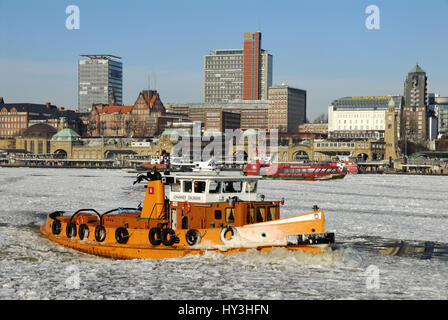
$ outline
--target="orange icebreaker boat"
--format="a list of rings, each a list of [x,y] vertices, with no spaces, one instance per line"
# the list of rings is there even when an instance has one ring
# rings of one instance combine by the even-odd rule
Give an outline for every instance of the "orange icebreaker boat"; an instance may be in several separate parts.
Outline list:
[[[284,201],[265,201],[263,195],[257,194],[257,184],[260,176],[245,176],[240,174],[200,173],[188,173],[172,175],[155,172],[138,176],[136,183],[147,180],[145,199],[141,208],[118,208],[101,214],[93,209],[81,209],[75,212],[56,211],[48,215],[46,222],[41,228],[41,232],[56,243],[88,253],[103,256],[122,259],[168,258],[181,257],[190,254],[202,254],[207,251],[231,253],[253,249],[264,251],[277,247],[285,247],[292,250],[301,250],[320,253],[334,242],[334,233],[324,232],[324,213],[316,207],[313,212],[280,219],[280,206]],[[165,198],[165,186],[169,187],[169,198]]]

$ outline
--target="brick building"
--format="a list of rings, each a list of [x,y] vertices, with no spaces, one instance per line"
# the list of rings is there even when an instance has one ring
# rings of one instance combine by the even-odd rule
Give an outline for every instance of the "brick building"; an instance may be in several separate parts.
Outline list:
[[[204,128],[211,127],[216,127],[217,116],[216,113],[220,113],[219,118],[221,130],[230,129],[235,129],[240,128],[241,130],[254,129],[268,129],[268,114],[269,104],[267,100],[238,100],[233,102],[221,103],[194,103],[188,104],[184,103],[180,104],[170,103],[169,110],[176,113],[182,113],[189,116],[188,117],[190,121],[200,121],[204,124]]]
[[[305,90],[295,88],[285,85],[280,85],[278,86],[271,86],[269,89],[269,103],[270,105],[268,115],[269,121],[268,125],[269,129],[277,129],[283,133],[297,133],[298,125],[306,122],[306,108],[307,96]]]
[[[35,124],[41,123],[45,123],[55,128],[57,128],[61,118],[65,119],[68,127],[69,127],[81,134],[85,131],[84,124],[80,118],[80,114],[74,111],[55,106],[48,102],[44,104],[24,103],[5,103],[3,98],[0,97],[0,137],[3,138],[14,137],[19,135],[29,127]]]
[[[133,137],[144,136],[154,136],[162,132],[170,122],[185,119],[186,116],[177,114],[167,113],[157,91],[153,90],[142,90],[138,96],[134,104],[129,106],[111,105],[98,104],[93,106],[88,118],[87,125],[89,136],[129,136]]]
[[[206,131],[225,132],[226,129],[230,129],[234,130],[240,128],[240,120],[241,116],[237,113],[224,111],[218,108],[219,109],[206,109],[208,110],[200,109],[192,109],[191,114],[189,118],[190,121],[199,121],[204,123],[204,130]]]

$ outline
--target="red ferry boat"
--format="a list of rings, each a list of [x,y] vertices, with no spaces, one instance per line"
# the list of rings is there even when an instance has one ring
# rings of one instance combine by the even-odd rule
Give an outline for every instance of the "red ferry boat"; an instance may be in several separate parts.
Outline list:
[[[254,160],[245,167],[244,172],[248,175],[257,175],[261,176],[265,179],[278,179],[301,180],[320,180],[341,179],[345,177],[347,171],[340,168],[339,166],[332,162],[310,163],[268,163],[262,160]]]
[[[347,173],[352,173],[357,174],[359,171],[357,164],[352,161],[342,161],[344,160],[340,161],[341,166],[346,169]]]

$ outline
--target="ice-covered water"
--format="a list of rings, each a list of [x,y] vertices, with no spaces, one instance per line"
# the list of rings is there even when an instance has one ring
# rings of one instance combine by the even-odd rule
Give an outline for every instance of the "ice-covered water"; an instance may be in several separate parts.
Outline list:
[[[335,232],[339,249],[320,255],[278,249],[263,253],[253,252],[224,255],[217,253],[163,260],[140,260],[122,261],[92,256],[54,244],[40,234],[39,227],[45,220],[45,216],[49,211],[95,208],[103,211],[121,206],[134,208],[144,199],[143,185],[132,185],[134,175],[121,170],[0,168],[0,299],[263,299],[448,299],[448,261],[444,259],[443,248],[447,244],[448,216],[447,202],[448,176],[351,175],[340,181],[303,182],[299,181],[260,181],[259,190],[270,200],[286,199],[281,212],[283,217],[310,211],[315,203],[325,211],[327,230]],[[421,255],[401,256],[380,254],[377,248],[398,240],[420,245],[426,241],[434,241],[442,254],[431,259],[421,259]]]

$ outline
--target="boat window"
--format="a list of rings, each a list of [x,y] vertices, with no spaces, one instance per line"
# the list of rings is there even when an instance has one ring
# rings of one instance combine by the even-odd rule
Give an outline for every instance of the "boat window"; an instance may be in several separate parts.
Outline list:
[[[257,188],[257,182],[255,181],[248,181],[246,184],[246,193],[255,193]]]
[[[218,181],[210,181],[209,192],[210,193],[220,193],[221,189],[221,183]]]
[[[222,219],[222,214],[221,210],[215,210],[214,215],[215,215],[215,219],[218,220]]]
[[[223,192],[226,193],[240,193],[242,190],[242,181],[226,181],[222,183],[224,188]]]
[[[256,220],[257,222],[261,222],[265,221],[266,211],[265,207],[257,207],[257,215]]]
[[[183,216],[182,219],[182,229],[188,229],[188,216]]]
[[[228,223],[233,223],[234,221],[234,208],[227,208],[225,209],[226,221]]]
[[[184,188],[183,192],[191,192],[192,190],[192,181],[185,181],[183,182]]]
[[[269,207],[269,209],[267,217],[267,221],[275,220],[277,215],[277,207],[271,206],[273,207]]]
[[[205,192],[206,182],[204,181],[195,181],[194,184],[194,192],[197,193],[203,193]]]
[[[180,192],[181,190],[180,186],[180,182],[175,183],[171,184],[171,192]]]
[[[248,205],[247,210],[246,223],[249,224],[254,222],[255,220],[255,209],[253,207],[249,207]]]

